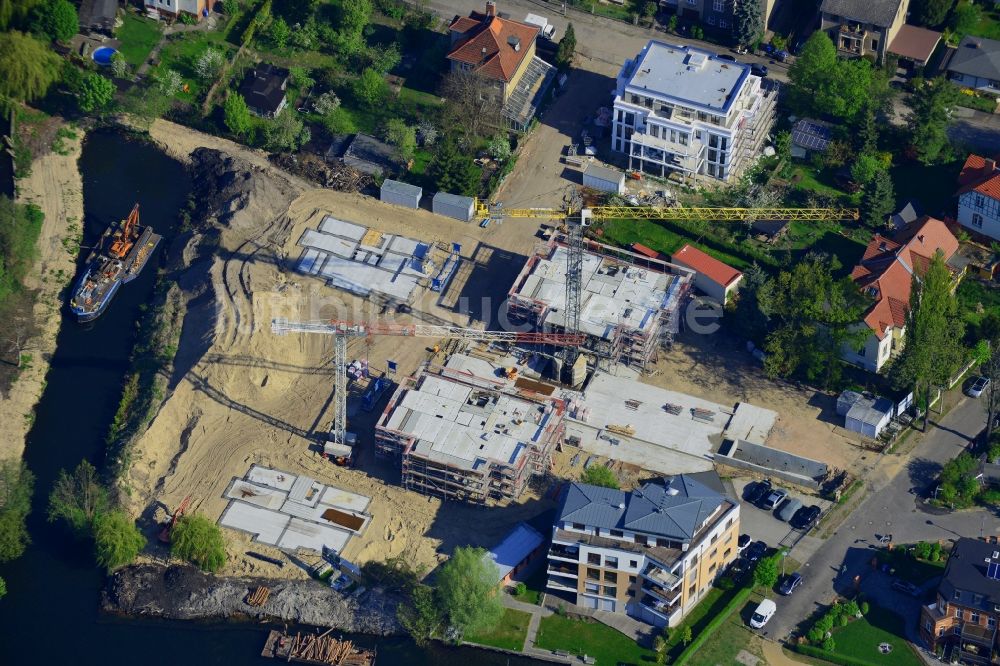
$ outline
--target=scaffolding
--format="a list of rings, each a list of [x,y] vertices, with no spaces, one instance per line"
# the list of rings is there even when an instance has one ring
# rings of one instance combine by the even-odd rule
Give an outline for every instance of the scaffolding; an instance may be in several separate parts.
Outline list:
[[[451,368],[427,365],[415,375],[401,382],[375,428],[375,451],[378,456],[394,460],[400,465],[402,485],[409,490],[441,499],[479,504],[504,504],[518,499],[533,476],[547,473],[551,468],[552,452],[563,431],[562,421],[566,408],[565,400]]]
[[[654,360],[658,349],[670,346],[679,327],[679,314],[686,301],[693,279],[693,271],[677,265],[585,239],[576,278],[570,275],[565,258],[572,258],[571,238],[558,237],[541,247],[529,258],[508,294],[508,315],[513,322],[529,324],[538,330],[567,333],[571,326],[585,336],[584,349],[595,357],[644,369]],[[579,299],[573,299],[568,283],[579,279]]]

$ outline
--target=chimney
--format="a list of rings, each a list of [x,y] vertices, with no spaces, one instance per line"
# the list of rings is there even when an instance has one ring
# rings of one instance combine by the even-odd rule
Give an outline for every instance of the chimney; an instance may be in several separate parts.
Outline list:
[[[922,244],[924,244],[924,236],[923,234],[919,234],[917,237],[917,240]]]
[[[518,52],[520,48],[520,42],[519,38],[515,35],[508,36],[508,44],[513,48],[515,52]]]
[[[985,169],[988,173],[992,174],[996,169],[996,160],[988,157],[985,161]]]
[[[487,0],[485,13],[487,17],[492,17],[496,16],[496,2],[493,0]]]

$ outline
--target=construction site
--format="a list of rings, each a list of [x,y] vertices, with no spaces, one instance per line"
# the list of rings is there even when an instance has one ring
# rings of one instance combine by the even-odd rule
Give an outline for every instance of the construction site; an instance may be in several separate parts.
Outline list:
[[[585,351],[610,364],[620,363],[643,369],[655,358],[657,350],[670,344],[678,327],[678,314],[692,284],[693,272],[686,268],[585,239],[579,273],[578,331],[586,335]],[[568,321],[568,293],[571,287],[568,276],[571,248],[561,239],[554,238],[530,257],[508,293],[508,314],[512,321],[525,322],[541,330],[564,331],[573,323]]]

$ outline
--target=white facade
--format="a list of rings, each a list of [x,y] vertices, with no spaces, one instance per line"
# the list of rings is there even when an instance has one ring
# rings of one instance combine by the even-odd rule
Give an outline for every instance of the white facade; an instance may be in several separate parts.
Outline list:
[[[905,335],[905,328],[899,328],[892,326],[886,328],[883,338],[879,339],[865,323],[857,326],[870,332],[862,346],[857,349],[853,349],[845,345],[842,351],[842,358],[848,362],[861,367],[871,372],[879,372],[892,356],[894,346],[897,353],[901,351]]]
[[[144,6],[148,9],[154,9],[164,14],[178,15],[184,13],[200,17],[202,12],[207,6],[207,0],[144,0]]]
[[[949,80],[960,86],[980,92],[988,93],[994,95],[1000,95],[1000,80],[983,77],[979,77],[969,74],[964,74],[957,72],[949,72]]]
[[[703,175],[725,181],[739,174],[759,152],[773,119],[776,93],[765,91],[761,78],[752,75],[748,65],[719,59],[715,54],[695,48],[672,45],[653,40],[633,59],[626,61],[618,76],[614,107],[612,148],[629,156],[629,167],[663,177],[674,171],[684,176]]]
[[[1000,240],[1000,201],[982,193],[973,190],[964,193],[959,197],[957,219],[960,225],[967,228],[971,231],[991,238]]]

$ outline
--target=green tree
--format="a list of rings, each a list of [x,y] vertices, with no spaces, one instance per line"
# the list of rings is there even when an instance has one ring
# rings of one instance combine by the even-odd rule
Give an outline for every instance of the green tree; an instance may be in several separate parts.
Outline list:
[[[198,514],[183,515],[174,526],[171,532],[172,556],[194,563],[204,571],[215,572],[224,566],[226,559],[225,543],[220,528],[206,517]]]
[[[60,471],[49,497],[48,518],[50,522],[62,520],[79,536],[88,534],[97,515],[106,511],[109,505],[107,490],[101,485],[95,467],[84,458],[71,475],[65,469]]]
[[[345,56],[349,56],[362,53],[365,47],[365,42],[363,34],[364,28],[369,24],[373,8],[371,0],[341,0],[337,11],[336,24],[338,28],[335,43],[336,49]]]
[[[392,43],[387,46],[377,46],[371,47],[368,51],[368,59],[370,63],[370,67],[380,73],[385,74],[389,72],[401,62],[401,54],[397,43]]]
[[[658,666],[664,666],[667,662],[669,646],[667,639],[662,635],[657,635],[654,641],[654,651],[656,655],[655,659]]]
[[[496,566],[488,556],[486,549],[470,547],[458,547],[451,558],[441,567],[436,580],[436,595],[439,610],[448,618],[450,625],[463,634],[489,631],[499,623],[504,611],[499,595]]]
[[[264,124],[264,138],[267,149],[275,152],[286,151],[294,151],[309,141],[311,137],[310,130],[305,126],[299,115],[290,111],[284,111]]]
[[[231,92],[224,103],[224,121],[227,128],[234,134],[241,137],[245,137],[249,135],[252,130],[253,125],[250,112],[244,98],[239,93]]]
[[[110,68],[114,77],[121,79],[131,78],[130,75],[130,67],[126,59],[119,51],[114,51],[116,52],[112,55]]]
[[[982,12],[980,8],[971,2],[960,0],[952,12],[949,22],[949,24],[955,34],[963,36],[973,30],[978,24],[982,16]]]
[[[879,131],[877,119],[874,104],[869,103],[864,106],[859,118],[858,128],[854,138],[854,147],[858,153],[865,153],[872,154],[877,151]]]
[[[298,66],[293,66],[289,68],[290,82],[301,90],[312,87],[315,83],[315,79],[310,76],[310,70],[304,67]]]
[[[954,0],[917,0],[912,8],[912,15],[916,23],[928,27],[933,28],[941,25],[947,16]]]
[[[5,104],[10,101],[29,102],[44,96],[52,84],[58,81],[61,74],[62,60],[43,43],[29,35],[16,31],[4,33],[0,43],[0,72],[4,72],[0,79],[0,104]]]
[[[781,553],[776,553],[758,561],[753,573],[754,582],[757,586],[769,589],[773,587],[777,582],[779,575]]]
[[[986,422],[987,426],[983,432],[984,442],[989,442],[991,434],[994,430],[993,424],[1000,413],[1000,337],[996,337],[988,341],[980,341],[986,344],[985,358],[981,362],[980,373],[991,380],[985,391],[983,397],[983,403],[987,417]],[[991,446],[988,453],[990,462],[995,461],[1000,454],[1000,446],[995,445]]]
[[[428,167],[428,173],[439,191],[470,196],[474,196],[477,192],[480,177],[477,169],[469,152],[460,149],[456,137],[452,134],[447,134],[438,145],[437,150]]]
[[[0,562],[6,562],[20,557],[30,542],[30,538],[24,521],[31,510],[31,498],[34,486],[34,476],[23,461],[12,459],[0,460]]]
[[[36,5],[30,14],[28,25],[31,32],[47,36],[49,39],[61,42],[66,42],[74,36],[79,30],[77,9],[67,0],[48,0],[40,4]]]
[[[730,316],[724,319],[724,323],[732,323],[739,335],[751,340],[758,346],[763,346],[770,326],[768,317],[762,310],[759,297],[762,293],[769,294],[771,289],[769,284],[772,279],[769,274],[755,262],[744,271],[744,276],[735,300],[726,307]]]
[[[595,464],[585,469],[581,475],[581,482],[586,484],[615,489],[619,489],[620,485],[616,476],[610,468],[604,465],[599,465]]]
[[[95,552],[97,562],[109,572],[132,562],[146,545],[146,540],[132,519],[123,511],[118,509],[97,514],[93,524],[94,528]]]
[[[509,139],[505,133],[499,133],[491,139],[487,146],[487,150],[491,157],[499,162],[503,163],[511,158],[512,152]]]
[[[354,92],[358,99],[368,106],[373,107],[377,106],[383,99],[387,92],[387,86],[382,74],[372,68],[366,68],[358,78],[354,81],[353,88]]]
[[[388,143],[396,147],[402,159],[407,161],[412,158],[416,149],[416,132],[414,127],[407,125],[402,119],[394,118],[388,121],[385,132],[385,138]]]
[[[871,62],[866,59],[837,59],[836,64],[819,88],[815,103],[820,108],[825,108],[828,114],[842,120],[852,122],[869,101],[875,75]]]
[[[413,639],[418,646],[424,646],[440,628],[442,621],[441,615],[436,605],[434,591],[431,587],[421,584],[416,584],[410,589],[408,602],[401,604],[397,607],[397,617],[400,623]]]
[[[957,91],[955,86],[942,77],[924,82],[913,95],[911,101],[912,112],[908,119],[911,132],[911,143],[919,160],[925,164],[933,164],[945,159],[949,156],[947,129],[951,110],[957,101]]]
[[[271,41],[279,48],[285,48],[291,35],[291,29],[284,18],[278,17],[271,22],[268,31],[268,35]]]
[[[7,590],[5,581],[1,576],[0,579],[0,599],[2,599],[7,594]]]
[[[837,68],[837,55],[835,45],[823,31],[816,31],[805,42],[799,55],[789,69],[789,84],[786,89],[788,100],[792,108],[800,112],[810,112],[814,107],[816,98],[828,83],[830,73]]]
[[[886,169],[880,166],[875,172],[870,181],[865,184],[862,199],[863,220],[866,225],[873,228],[878,228],[884,226],[887,217],[895,209],[895,195],[893,183],[891,177]]]
[[[753,46],[760,38],[763,32],[763,21],[762,10],[759,0],[736,0],[734,8],[734,38],[738,44],[747,47]]]
[[[914,275],[905,332],[905,344],[902,354],[896,362],[894,370],[898,382],[914,387],[915,394],[923,404],[924,416],[922,430],[926,430],[931,395],[934,388],[944,385],[959,366],[964,356],[963,340],[964,322],[958,314],[957,300],[952,290],[952,277],[939,250],[932,259],[923,275]]]
[[[811,253],[794,265],[790,271],[782,271],[776,279],[767,282],[758,294],[758,302],[762,312],[773,324],[765,344],[765,371],[772,377],[800,374],[810,381],[818,381],[827,387],[838,383],[842,370],[840,355],[843,347],[858,347],[868,334],[857,325],[868,301],[858,290],[855,284],[847,278],[834,279],[831,259]]]
[[[870,152],[864,152],[859,154],[850,171],[852,180],[859,185],[865,186],[874,179],[877,172],[884,169],[883,165],[878,156]]]
[[[194,69],[199,78],[207,81],[217,78],[222,67],[225,61],[223,54],[219,49],[208,47],[199,55],[195,62]]]
[[[115,86],[109,79],[96,73],[91,72],[83,75],[80,79],[78,85],[74,86],[74,91],[79,109],[85,113],[91,113],[106,109],[111,103],[114,97]]]
[[[569,23],[563,36],[560,40],[557,48],[556,57],[556,64],[561,69],[566,69],[571,66],[575,52],[576,44],[575,32],[572,23]]]
[[[681,641],[685,646],[689,645],[693,639],[693,634],[692,629],[690,625],[685,625],[683,631],[682,629]]]

